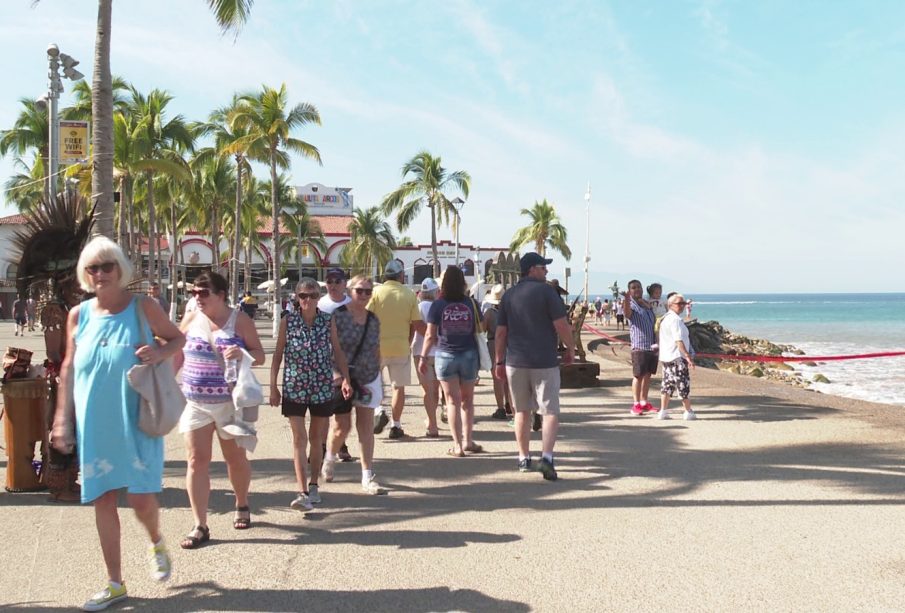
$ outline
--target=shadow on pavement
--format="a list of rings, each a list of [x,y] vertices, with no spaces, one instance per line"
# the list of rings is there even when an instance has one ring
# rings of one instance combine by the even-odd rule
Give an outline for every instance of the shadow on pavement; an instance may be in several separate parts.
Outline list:
[[[305,611],[361,611],[426,613],[443,611],[506,612],[518,613],[530,611],[530,607],[525,603],[496,599],[475,590],[454,590],[444,587],[421,589],[392,589],[368,591],[335,591],[292,589],[280,590],[228,589],[210,581],[174,587],[166,598],[150,599],[131,597],[114,609],[118,611],[139,610],[185,613],[202,610],[211,611],[263,611],[279,613]],[[34,611],[71,611],[73,607],[47,606],[39,601],[6,604],[6,610],[28,609]]]

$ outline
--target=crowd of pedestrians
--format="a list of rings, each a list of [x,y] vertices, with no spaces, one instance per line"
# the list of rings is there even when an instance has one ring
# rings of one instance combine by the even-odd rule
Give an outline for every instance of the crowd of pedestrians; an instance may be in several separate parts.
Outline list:
[[[324,501],[319,488],[335,479],[335,463],[352,459],[345,441],[354,423],[358,438],[362,492],[371,495],[384,494],[373,470],[375,439],[389,425],[389,439],[406,438],[402,425],[406,388],[415,369],[422,392],[427,438],[439,438],[438,409],[443,403],[453,443],[446,453],[457,458],[485,451],[475,436],[474,388],[489,353],[496,409],[491,418],[512,420],[520,472],[539,471],[546,480],[557,480],[554,454],[560,415],[560,367],[575,360],[574,336],[560,292],[546,280],[550,259],[530,252],[520,259],[521,280],[511,288],[495,285],[480,304],[469,293],[462,270],[450,265],[438,280],[424,279],[417,295],[402,283],[403,271],[397,260],[387,264],[382,285],[363,275],[347,279],[343,269],[327,270],[325,296],[316,280],[302,277],[294,289],[296,307],[285,311],[270,368],[269,403],[281,409],[290,426],[296,491],[288,505],[305,513]],[[81,502],[94,505],[99,540],[108,576],[108,584],[85,603],[84,610],[100,610],[127,597],[121,569],[118,493],[122,489],[147,534],[152,577],[162,582],[171,576],[170,556],[160,532],[157,494],[161,491],[164,457],[163,438],[147,435],[138,424],[138,397],[126,375],[135,365],[173,361],[187,403],[178,424],[187,452],[186,484],[193,525],[178,545],[193,550],[212,540],[208,517],[211,457],[215,435],[226,464],[235,502],[233,529],[252,528],[252,465],[247,455],[257,441],[252,419],[233,399],[238,374],[266,361],[247,301],[232,309],[227,279],[212,271],[198,276],[190,293],[193,303],[177,328],[170,320],[158,287],[151,286],[148,298],[128,292],[133,269],[118,245],[101,236],[90,241],[79,257],[77,272],[82,289],[94,296],[69,310],[52,436],[53,448],[78,455],[81,478]],[[663,364],[660,417],[666,419],[671,396],[681,397],[687,419],[694,419],[689,398],[693,351],[681,313],[689,303],[679,294],[669,294],[660,312],[662,287],[652,286],[645,300],[639,280],[632,280],[616,312],[629,322],[633,372],[633,415],[654,410],[648,399],[650,376]],[[530,456],[531,429],[542,430],[540,456]],[[384,383],[390,388],[389,415],[383,407]],[[597,301],[596,310],[604,317],[614,309]]]

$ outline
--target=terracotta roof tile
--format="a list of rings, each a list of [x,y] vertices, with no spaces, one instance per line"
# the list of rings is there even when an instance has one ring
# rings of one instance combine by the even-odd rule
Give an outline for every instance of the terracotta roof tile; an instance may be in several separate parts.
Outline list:
[[[28,218],[26,216],[19,214],[16,214],[7,216],[3,217],[0,217],[0,225],[23,225],[27,222]]]

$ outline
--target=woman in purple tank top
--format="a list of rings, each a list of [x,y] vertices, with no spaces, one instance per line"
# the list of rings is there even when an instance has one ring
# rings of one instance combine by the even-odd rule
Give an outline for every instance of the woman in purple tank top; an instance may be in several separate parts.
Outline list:
[[[196,278],[191,292],[197,304],[197,310],[188,313],[181,323],[181,329],[186,336],[186,344],[176,366],[182,366],[182,384],[187,403],[178,427],[185,439],[187,450],[187,465],[186,484],[194,518],[194,526],[180,544],[183,549],[195,549],[211,538],[207,520],[207,512],[210,493],[210,467],[213,437],[216,432],[234,492],[236,509],[233,524],[234,529],[248,529],[251,524],[248,496],[251,476],[251,467],[244,448],[240,446],[228,426],[233,423],[235,411],[232,399],[232,382],[227,381],[224,372],[227,363],[244,359],[243,348],[253,357],[253,366],[263,364],[265,355],[253,321],[244,313],[227,305],[228,283],[224,277],[214,272],[204,272]]]

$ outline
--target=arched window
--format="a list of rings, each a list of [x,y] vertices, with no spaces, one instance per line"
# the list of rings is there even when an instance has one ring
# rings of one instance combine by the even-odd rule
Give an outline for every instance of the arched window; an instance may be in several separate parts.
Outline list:
[[[475,272],[475,266],[473,260],[467,258],[462,265],[462,271],[465,276],[474,276]]]

